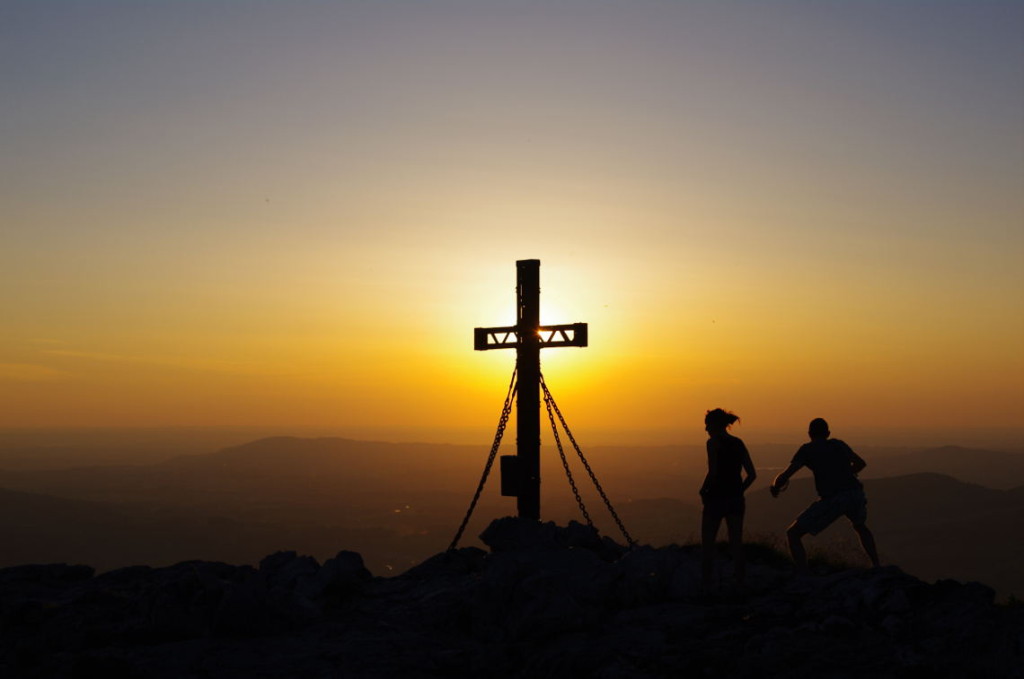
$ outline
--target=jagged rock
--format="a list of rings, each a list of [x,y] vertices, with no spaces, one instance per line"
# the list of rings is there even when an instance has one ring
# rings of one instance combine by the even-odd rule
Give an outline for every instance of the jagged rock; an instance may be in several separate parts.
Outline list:
[[[269,612],[266,603],[266,585],[258,576],[254,575],[243,582],[230,584],[224,593],[211,621],[211,634],[218,636],[252,636],[267,633],[275,629],[276,621]]]
[[[605,560],[613,561],[626,553],[627,549],[606,537],[601,537],[595,528],[572,521],[565,527],[558,526],[552,522],[543,523],[531,520],[512,517],[505,517],[494,520],[479,537],[493,552],[535,550],[548,551],[575,548],[585,549],[593,552]]]
[[[91,579],[95,572],[92,567],[83,565],[70,565],[62,563],[56,564],[34,565],[26,565],[16,566],[0,569],[0,586],[19,583],[30,583],[42,585],[68,583]]]
[[[148,566],[142,565],[137,565],[118,569],[101,574],[95,577],[100,582],[105,586],[112,587],[127,585],[144,580],[150,576],[154,569]]]
[[[320,569],[320,565],[315,558],[308,556],[299,556],[293,551],[279,551],[262,559],[259,565],[259,572],[265,578],[268,588],[281,587],[289,589],[293,589],[299,580],[315,576]]]
[[[491,525],[485,533],[491,554],[473,547],[442,553],[394,578],[374,578],[357,553],[342,551],[323,564],[290,551],[270,555],[255,567],[191,561],[166,568],[129,568],[94,576],[89,568],[60,565],[0,569],[0,676],[7,677],[314,677],[576,677],[621,678],[674,677],[927,677],[1021,679],[1024,675],[1024,607],[995,605],[987,586],[944,581],[931,586],[895,568],[839,571],[811,577],[793,577],[780,557],[749,559],[747,589],[700,594],[700,549],[693,547],[637,548],[628,552],[582,525],[558,526],[507,518]],[[724,555],[716,561],[721,583],[730,583],[731,566]]]
[[[505,640],[543,636],[556,631],[583,630],[594,624],[605,607],[612,584],[617,577],[614,567],[602,561],[592,552],[582,549],[564,549],[541,552],[533,551],[503,552],[493,555],[480,575],[473,597],[472,614],[480,629],[490,638],[497,637]]]
[[[558,538],[558,527],[552,522],[543,523],[535,521],[518,519],[511,517],[504,517],[493,521],[481,534],[479,539],[495,553],[509,551],[534,550],[555,550],[563,547]]]
[[[629,607],[664,600],[670,597],[679,598],[696,595],[699,584],[699,563],[685,554],[681,548],[669,547],[658,549],[647,546],[637,548],[623,556],[616,564],[622,576],[614,595],[616,605]]]
[[[321,601],[328,606],[337,606],[347,601],[365,590],[366,586],[373,577],[369,570],[365,568],[361,555],[355,552],[344,550],[328,560],[316,573],[297,580],[296,591],[310,600]]]
[[[478,572],[482,569],[487,556],[486,552],[478,548],[468,547],[440,553],[409,569],[398,577],[405,579],[422,580],[440,577],[457,577]]]
[[[210,632],[212,623],[231,582],[238,575],[238,568],[224,564],[190,561],[181,563],[166,569],[158,569],[153,572],[157,579],[156,588],[147,596],[139,598],[146,615],[146,632],[155,641],[189,639],[204,636]]]

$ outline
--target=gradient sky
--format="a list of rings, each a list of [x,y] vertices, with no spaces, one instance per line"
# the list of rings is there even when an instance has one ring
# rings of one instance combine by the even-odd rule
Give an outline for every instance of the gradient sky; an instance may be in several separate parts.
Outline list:
[[[901,429],[1024,428],[1024,2],[810,2],[433,2],[0,0],[0,426],[223,425],[492,428],[513,363],[512,352],[473,352],[472,327],[514,323],[515,259],[541,259],[542,323],[590,322],[590,348],[545,351],[544,373],[581,440],[588,431],[662,430],[670,440],[701,437],[703,410],[720,405],[740,413],[746,435],[773,429],[801,433],[810,417],[827,416],[834,425]]]

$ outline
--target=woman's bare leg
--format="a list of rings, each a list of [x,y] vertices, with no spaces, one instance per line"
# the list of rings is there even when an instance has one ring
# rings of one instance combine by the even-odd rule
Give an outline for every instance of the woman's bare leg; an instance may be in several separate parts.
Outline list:
[[[744,515],[740,513],[725,517],[734,565],[734,576],[738,584],[743,584],[745,577],[745,558],[742,539]]]
[[[707,590],[711,587],[712,580],[715,544],[722,517],[714,516],[705,511],[702,517],[702,589]]]

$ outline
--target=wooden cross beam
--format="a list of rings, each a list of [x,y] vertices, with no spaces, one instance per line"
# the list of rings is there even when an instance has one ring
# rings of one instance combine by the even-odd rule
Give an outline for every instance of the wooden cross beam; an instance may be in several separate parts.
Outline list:
[[[541,326],[539,320],[539,260],[518,260],[517,265],[517,324],[513,326],[490,328],[475,328],[474,333],[474,349],[481,350],[515,348],[517,353],[517,456],[502,458],[502,494],[517,497],[518,516],[540,520],[540,348],[569,346],[586,347],[588,342],[587,323],[563,325]]]

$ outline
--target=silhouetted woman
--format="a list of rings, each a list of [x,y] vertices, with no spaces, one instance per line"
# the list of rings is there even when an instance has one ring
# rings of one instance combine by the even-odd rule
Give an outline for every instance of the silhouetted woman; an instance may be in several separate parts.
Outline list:
[[[705,428],[709,437],[707,442],[708,472],[700,490],[703,505],[702,524],[702,586],[706,589],[710,588],[713,569],[715,543],[721,522],[725,520],[732,552],[737,583],[742,583],[745,576],[745,564],[742,546],[743,521],[745,510],[744,492],[756,479],[756,472],[743,440],[728,433],[727,428],[739,419],[737,415],[719,408],[707,411],[705,418]]]

